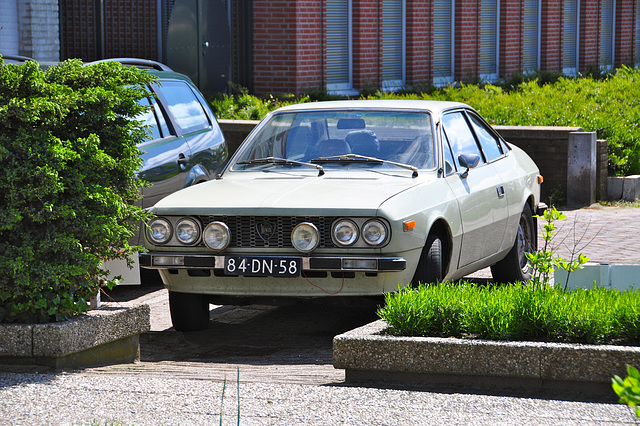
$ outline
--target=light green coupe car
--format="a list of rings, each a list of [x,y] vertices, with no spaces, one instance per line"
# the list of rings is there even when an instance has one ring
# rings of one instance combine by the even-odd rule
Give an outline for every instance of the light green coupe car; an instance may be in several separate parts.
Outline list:
[[[238,303],[237,298],[347,296],[381,295],[402,285],[457,279],[490,265],[496,282],[527,280],[531,271],[525,253],[537,249],[537,225],[532,216],[545,206],[539,201],[542,178],[536,165],[522,150],[508,144],[471,107],[460,103],[429,101],[385,100],[308,103],[281,108],[268,115],[244,141],[218,179],[178,191],[158,202],[151,210],[157,216],[149,222],[146,237],[148,252],[140,257],[142,267],[158,269],[169,292],[172,321],[177,331],[207,328],[209,303]]]

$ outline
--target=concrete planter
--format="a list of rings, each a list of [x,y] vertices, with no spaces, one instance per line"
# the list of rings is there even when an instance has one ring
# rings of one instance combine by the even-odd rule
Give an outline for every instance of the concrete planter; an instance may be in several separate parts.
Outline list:
[[[523,394],[540,394],[572,398],[617,401],[617,397],[611,388],[611,378],[615,375],[626,376],[626,364],[640,366],[640,348],[608,345],[591,345],[526,342],[504,342],[447,338],[401,337],[387,336],[383,334],[387,326],[384,321],[377,321],[335,337],[333,341],[333,366],[345,370],[347,382],[351,384],[365,384],[371,382],[389,382],[397,385],[454,388],[457,392],[474,390]]]
[[[11,364],[29,364],[42,365],[57,368],[76,368],[89,366],[133,362],[139,359],[139,334],[150,330],[150,310],[148,304],[129,307],[102,307],[64,322],[43,324],[0,324],[0,363]]]

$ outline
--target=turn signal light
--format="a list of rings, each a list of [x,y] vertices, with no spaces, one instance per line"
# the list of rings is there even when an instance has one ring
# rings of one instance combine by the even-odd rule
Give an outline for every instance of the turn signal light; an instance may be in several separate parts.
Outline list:
[[[405,232],[406,232],[416,227],[416,223],[415,220],[408,220],[403,222],[403,228]]]

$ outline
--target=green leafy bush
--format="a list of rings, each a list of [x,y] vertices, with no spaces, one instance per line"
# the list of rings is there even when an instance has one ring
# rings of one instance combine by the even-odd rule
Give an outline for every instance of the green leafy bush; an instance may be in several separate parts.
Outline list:
[[[620,398],[619,402],[622,404],[626,404],[631,408],[635,408],[635,413],[637,417],[640,417],[640,408],[638,407],[640,404],[640,372],[634,367],[630,365],[627,365],[627,371],[628,375],[624,380],[617,375],[612,378],[612,386],[615,392]]]
[[[458,283],[441,283],[437,285],[420,285],[417,289],[407,288],[386,295],[384,306],[379,309],[378,315],[389,324],[389,334],[405,336],[468,337],[495,340],[529,340],[597,344],[611,343],[637,345],[640,341],[639,328],[629,325],[640,322],[640,291],[629,291],[621,292],[600,287],[570,291],[560,288],[522,284],[498,286],[480,286],[462,282]]]
[[[127,240],[136,231],[137,221],[146,219],[146,213],[135,205],[142,183],[135,175],[141,164],[137,144],[144,139],[142,123],[131,119],[143,111],[136,101],[148,94],[144,86],[152,77],[134,68],[126,68],[116,62],[84,66],[79,60],[70,60],[42,71],[34,61],[19,65],[0,63],[0,254],[0,322],[46,322],[64,319],[87,310],[87,302],[102,286],[100,265],[103,260],[124,257],[133,251]]]

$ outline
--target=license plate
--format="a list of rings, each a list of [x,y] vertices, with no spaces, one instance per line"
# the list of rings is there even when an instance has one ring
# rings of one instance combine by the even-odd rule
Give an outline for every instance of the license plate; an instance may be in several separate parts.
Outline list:
[[[266,257],[244,256],[227,256],[225,259],[225,275],[235,275],[265,277],[299,277],[301,268],[301,258],[297,257]]]

